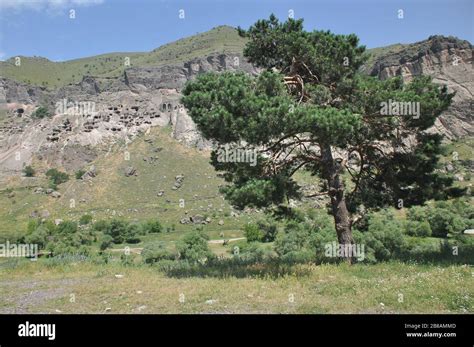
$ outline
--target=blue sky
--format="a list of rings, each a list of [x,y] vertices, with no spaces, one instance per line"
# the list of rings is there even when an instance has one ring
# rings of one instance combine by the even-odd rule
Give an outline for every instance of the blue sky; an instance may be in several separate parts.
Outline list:
[[[343,34],[355,33],[368,48],[383,46],[395,43],[410,43],[422,40],[433,34],[452,35],[474,42],[474,0],[468,0],[259,0],[60,0],[0,0],[0,60],[19,55],[42,56],[55,61],[59,61],[112,52],[149,51],[169,42],[207,30],[219,25],[241,26],[246,28],[260,18],[267,18],[272,11],[281,19],[287,18],[290,9],[294,11],[295,18],[304,18],[306,30],[321,29]],[[75,9],[75,19],[68,18],[70,9]],[[185,19],[179,19],[179,9],[185,10]],[[403,19],[398,18],[398,9],[403,9]]]

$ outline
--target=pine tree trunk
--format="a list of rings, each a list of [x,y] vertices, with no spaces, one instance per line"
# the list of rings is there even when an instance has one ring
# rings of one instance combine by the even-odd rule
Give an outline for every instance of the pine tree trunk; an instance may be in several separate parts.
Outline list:
[[[341,174],[342,168],[340,164],[333,159],[331,148],[329,145],[323,145],[321,148],[322,159],[324,171],[323,176],[326,180],[328,184],[329,192],[331,203],[332,212],[334,219],[339,245],[348,245],[354,243],[351,227],[349,210],[348,211],[344,194],[344,184],[341,178]],[[351,262],[351,258],[349,256],[347,261]]]

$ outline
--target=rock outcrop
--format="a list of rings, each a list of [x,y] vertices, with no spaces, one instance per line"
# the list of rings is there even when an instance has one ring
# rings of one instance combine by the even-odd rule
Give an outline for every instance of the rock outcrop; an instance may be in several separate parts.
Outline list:
[[[173,137],[184,144],[202,149],[209,148],[211,144],[203,138],[180,101],[182,89],[186,82],[205,72],[240,71],[255,75],[260,71],[247,62],[240,53],[212,54],[181,63],[163,66],[139,66],[127,68],[120,77],[86,76],[78,83],[72,84],[53,90],[29,85],[0,77],[0,105],[6,116],[0,126],[0,175],[18,174],[24,165],[28,165],[34,156],[45,160],[51,165],[63,167],[67,170],[78,170],[98,156],[98,146],[110,147],[119,140],[128,144],[139,134],[155,126],[169,126]],[[422,42],[404,46],[395,53],[381,54],[367,70],[372,75],[383,79],[401,75],[407,81],[420,74],[432,75],[435,82],[445,84],[456,93],[452,107],[438,120],[433,130],[445,133],[449,139],[473,135],[472,97],[474,92],[473,55],[472,45],[468,42],[448,37],[434,36]],[[35,119],[32,114],[39,105],[49,108],[52,118]]]
[[[450,139],[474,135],[473,97],[474,91],[473,46],[467,41],[457,39],[453,37],[431,36],[426,40],[406,46],[395,53],[380,55],[368,72],[372,75],[384,79],[400,75],[406,81],[410,81],[414,76],[423,75],[432,76],[434,82],[447,85],[449,90],[456,93],[452,105],[437,121],[433,130],[443,133]]]

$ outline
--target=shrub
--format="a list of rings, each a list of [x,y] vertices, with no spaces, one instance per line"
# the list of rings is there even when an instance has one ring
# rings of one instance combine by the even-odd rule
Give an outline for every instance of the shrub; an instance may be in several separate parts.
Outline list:
[[[86,215],[82,215],[79,220],[79,225],[86,225],[91,223],[93,218],[91,215],[85,214]]]
[[[100,250],[103,251],[110,247],[111,246],[113,242],[113,238],[109,235],[103,235],[100,242]]]
[[[76,171],[75,174],[75,178],[77,179],[81,179],[82,177],[86,172],[86,171],[81,169],[81,170]]]
[[[50,182],[54,187],[58,185],[67,181],[68,181],[69,177],[68,174],[65,173],[57,170],[58,169],[52,168],[54,169],[50,169],[46,172],[46,176],[50,179]]]
[[[187,260],[194,263],[199,262],[203,263],[214,257],[208,246],[208,236],[201,232],[197,231],[193,231],[185,235],[181,240],[177,242],[176,247],[177,250],[181,259]]]
[[[263,237],[264,237],[263,232],[260,231],[259,227],[255,224],[250,223],[244,226],[244,234],[247,239],[247,242],[254,242],[258,241],[258,242],[262,241]]]
[[[44,249],[52,252],[54,256],[68,254],[80,254],[85,255],[89,253],[89,249],[87,246],[91,245],[94,238],[92,234],[85,232],[80,232],[78,229],[77,223],[70,221],[65,221],[56,226],[55,224],[50,221],[38,223],[36,228],[32,231],[33,224],[29,225],[28,232],[25,238],[25,242],[38,244],[39,249]]]
[[[115,219],[106,224],[105,228],[102,230],[104,234],[111,236],[115,244],[120,244],[125,242],[130,243],[137,243],[141,241],[138,236],[139,232],[139,227],[135,224],[130,224],[125,221]],[[103,225],[99,225],[99,227],[103,227]],[[97,225],[94,226],[97,227]]]
[[[173,260],[177,257],[174,254],[167,250],[162,242],[154,242],[145,245],[143,249],[141,254],[143,261],[147,264],[152,264],[164,260]]]
[[[418,221],[408,220],[406,224],[406,233],[411,236],[426,237],[427,237],[431,236],[432,232],[429,222],[425,220],[426,221]]]
[[[162,232],[163,228],[161,224],[158,220],[151,220],[144,222],[141,227],[142,234],[154,233],[158,233]]]
[[[27,177],[34,177],[35,175],[35,171],[33,167],[29,165],[27,166],[23,169],[24,176],[25,175]]]
[[[420,222],[427,221],[428,215],[426,209],[426,207],[420,206],[413,206],[408,209],[407,214],[407,219],[411,221],[415,221]]]
[[[291,221],[285,226],[284,233],[277,236],[274,246],[275,251],[278,255],[282,256],[288,253],[302,250],[309,247],[308,242],[310,234],[309,226],[306,224],[301,224],[297,222]]]
[[[130,243],[133,244],[138,243],[142,240],[139,238],[140,232],[140,225],[138,224],[128,224],[126,230],[126,234],[124,235],[124,239],[126,243]]]
[[[407,246],[404,238],[402,232],[403,227],[399,221],[395,219],[391,211],[384,210],[384,211],[377,213],[373,213],[369,215],[369,222],[368,231],[357,235],[356,243],[357,242],[365,245],[365,261],[369,262],[374,261],[385,261],[402,256],[407,250]]]
[[[35,118],[41,119],[46,117],[50,117],[51,115],[47,108],[43,106],[39,106],[32,114],[32,117]]]
[[[275,239],[278,231],[278,227],[275,221],[268,219],[263,219],[265,220],[260,220],[256,223],[259,229],[262,234],[262,238],[261,241],[266,242],[273,242]]]
[[[281,257],[282,261],[292,264],[303,263],[307,263],[315,260],[315,253],[312,251],[305,249],[304,250],[296,251],[292,251],[288,253],[287,253]]]
[[[99,220],[93,224],[93,229],[100,232],[104,232],[107,228],[109,223],[107,221],[103,220]]]
[[[78,227],[77,223],[70,221],[63,221],[63,222],[58,225],[57,224],[56,231],[59,234],[66,234],[71,235],[77,233],[78,229]]]
[[[326,226],[322,228],[319,228],[317,232],[313,232],[310,237],[310,246],[309,248],[312,252],[312,257],[319,263],[330,263],[339,261],[340,259],[336,257],[328,256],[326,253],[326,249],[328,245],[332,245],[335,241],[337,244],[337,237],[336,233],[332,224],[330,226]],[[305,253],[292,255],[296,257],[302,258]]]
[[[415,206],[408,209],[407,218],[410,221],[421,222],[428,221],[433,236],[440,237],[446,237],[448,233],[457,234],[461,233],[465,229],[474,226],[474,206],[464,199],[455,199],[448,201],[439,201],[428,207]],[[423,230],[419,232],[427,234],[427,226],[417,226],[423,228]],[[412,231],[410,234],[416,236],[416,232]],[[409,224],[409,227],[416,226],[415,224]]]
[[[428,211],[428,218],[429,222],[432,232],[433,236],[440,237],[446,237],[448,233],[460,233],[464,230],[465,226],[464,220],[460,216],[453,213],[449,210],[445,208],[433,208]]]
[[[286,224],[284,232],[276,237],[275,246],[275,251],[284,259],[292,260],[312,259],[320,261],[331,261],[335,259],[330,259],[325,256],[325,245],[337,240],[334,224],[331,217],[326,212],[317,212],[311,212],[308,221],[304,222],[292,220]]]
[[[272,257],[272,250],[258,242],[252,242],[244,244],[239,247],[239,252],[234,254],[234,258],[241,260],[247,263],[252,263],[261,262]]]

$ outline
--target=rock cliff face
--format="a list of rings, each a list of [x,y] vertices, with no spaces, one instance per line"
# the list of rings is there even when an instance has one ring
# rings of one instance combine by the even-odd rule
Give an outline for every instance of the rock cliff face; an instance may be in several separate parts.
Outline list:
[[[18,82],[5,78],[0,78],[0,106],[9,103],[35,104],[43,100],[47,95],[46,89],[41,87],[33,86],[26,84]]]
[[[167,126],[171,128],[172,136],[186,145],[204,149],[211,145],[201,137],[192,120],[180,103],[180,91],[188,80],[195,78],[198,74],[213,71],[243,71],[250,74],[259,74],[258,70],[246,61],[241,54],[212,54],[183,63],[172,65],[128,68],[120,78],[113,78],[85,76],[80,83],[68,85],[53,91],[41,87],[31,86],[4,78],[0,78],[0,104],[1,108],[0,131],[0,175],[18,174],[22,167],[30,162],[33,157],[40,157],[52,166],[61,166],[70,170],[76,170],[95,157],[99,151],[118,143],[132,141],[134,137],[154,126]],[[472,45],[468,42],[452,38],[434,36],[422,42],[404,46],[395,53],[380,54],[375,60],[374,65],[365,69],[372,75],[383,79],[399,75],[407,81],[420,74],[432,75],[435,82],[447,85],[456,95],[453,106],[439,119],[433,130],[444,133],[449,139],[473,135],[472,95],[474,90],[473,57]],[[32,114],[38,105],[47,106],[54,117],[42,119],[32,118]]]
[[[135,88],[160,89],[181,89],[188,80],[192,79],[199,74],[209,72],[234,71],[242,71],[253,74],[257,74],[258,70],[250,64],[240,55],[219,54],[195,59],[180,65],[156,67],[143,67],[126,69],[125,76],[127,84]]]
[[[180,102],[180,91],[187,81],[201,73],[213,71],[242,71],[256,75],[258,70],[244,60],[241,55],[216,54],[186,62],[180,65],[153,67],[138,67],[127,69],[122,77],[114,79],[99,77],[85,76],[80,83],[68,85],[50,92],[44,88],[33,87],[4,78],[0,79],[0,101],[6,116],[0,128],[0,173],[5,175],[16,173],[36,155],[47,161],[50,165],[61,166],[70,170],[76,170],[95,157],[99,147],[109,147],[120,141],[133,141],[134,137],[153,126],[170,126],[173,137],[184,144],[202,149],[210,147],[210,143],[203,139],[192,120]],[[53,117],[39,120],[31,116],[38,105],[47,106]]]
[[[473,96],[474,90],[473,47],[469,42],[450,37],[432,36],[427,40],[406,46],[398,52],[380,56],[369,71],[371,75],[384,79],[400,75],[406,81],[410,81],[414,76],[423,75],[432,76],[434,82],[447,85],[450,91],[456,91],[452,106],[437,121],[433,130],[444,133],[450,139],[474,135]]]

